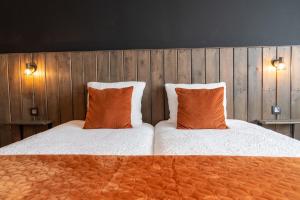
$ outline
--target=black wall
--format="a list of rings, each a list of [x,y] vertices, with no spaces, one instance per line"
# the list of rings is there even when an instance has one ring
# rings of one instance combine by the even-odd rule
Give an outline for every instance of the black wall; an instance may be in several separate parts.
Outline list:
[[[295,44],[300,44],[300,0],[294,0],[47,0],[0,0],[0,52],[60,51],[71,50],[129,49],[144,48],[170,48],[226,46],[284,45]]]

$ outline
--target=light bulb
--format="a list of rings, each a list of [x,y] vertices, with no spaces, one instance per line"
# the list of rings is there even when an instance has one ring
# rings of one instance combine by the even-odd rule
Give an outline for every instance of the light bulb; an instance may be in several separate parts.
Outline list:
[[[285,70],[286,68],[286,67],[285,63],[279,63],[277,67],[277,70]]]
[[[27,63],[26,66],[25,72],[24,70],[25,75],[32,75],[37,69],[37,65],[34,63]]]
[[[24,75],[31,75],[32,73],[32,71],[31,70],[27,68],[27,70],[26,68],[24,73],[26,74]]]

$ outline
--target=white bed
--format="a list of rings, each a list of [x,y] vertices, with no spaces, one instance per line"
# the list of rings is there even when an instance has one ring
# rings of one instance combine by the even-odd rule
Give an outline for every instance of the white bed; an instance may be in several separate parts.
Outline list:
[[[139,127],[128,129],[82,129],[84,121],[76,121],[71,121],[44,132],[35,135],[2,148],[0,148],[0,154],[8,154],[12,155],[19,154],[80,154],[103,155],[153,155],[153,140],[154,130],[153,126],[145,123]]]
[[[211,129],[199,130],[180,130],[176,129],[176,125],[174,122],[164,121],[159,122],[155,127],[154,154],[159,155],[225,155],[248,156],[277,156],[296,157],[300,157],[300,141],[296,140],[275,132],[253,124],[238,120],[227,120],[228,129],[224,130],[215,130]]]

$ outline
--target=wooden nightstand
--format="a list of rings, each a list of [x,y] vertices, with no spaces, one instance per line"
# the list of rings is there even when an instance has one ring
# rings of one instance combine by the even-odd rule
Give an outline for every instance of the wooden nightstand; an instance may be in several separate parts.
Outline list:
[[[295,126],[296,124],[300,124],[300,119],[289,119],[287,120],[256,120],[256,122],[257,124],[262,126],[263,125],[290,125],[291,129],[291,134],[292,138],[294,138]]]
[[[14,126],[18,126],[20,130],[20,136],[21,140],[24,139],[24,126],[47,126],[48,129],[51,129],[52,127],[52,121],[48,120],[31,120],[33,121],[25,120],[17,120],[19,121],[14,121],[6,123],[3,124],[5,125]]]

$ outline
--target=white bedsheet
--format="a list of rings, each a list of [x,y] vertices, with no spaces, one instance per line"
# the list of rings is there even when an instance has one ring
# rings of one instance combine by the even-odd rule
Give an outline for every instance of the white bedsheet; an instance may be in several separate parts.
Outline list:
[[[300,141],[296,140],[275,132],[253,124],[238,120],[227,120],[227,123],[230,129],[222,130],[178,130],[175,123],[167,121],[163,121],[158,123],[155,128],[154,154],[159,155],[225,155],[248,156],[277,156],[296,157],[300,157]]]
[[[153,140],[154,130],[153,126],[145,123],[140,127],[128,129],[82,129],[84,121],[71,121],[54,128],[27,138],[21,141],[12,144],[2,148],[0,148],[0,154],[8,154],[12,155],[19,154],[80,154],[103,155],[153,155]]]

